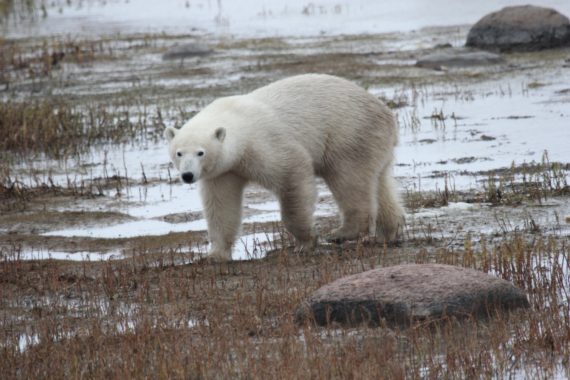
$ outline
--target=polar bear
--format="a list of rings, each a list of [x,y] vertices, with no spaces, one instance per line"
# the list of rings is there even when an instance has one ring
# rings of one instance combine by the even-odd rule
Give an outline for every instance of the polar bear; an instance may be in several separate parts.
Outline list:
[[[279,199],[284,226],[295,238],[297,251],[313,247],[316,242],[313,218],[317,196],[315,177],[322,177],[330,189],[341,211],[341,226],[332,232],[329,239],[337,241],[357,239],[362,233],[377,236],[388,241],[396,239],[405,216],[392,177],[393,151],[398,139],[398,129],[392,113],[383,103],[360,87],[342,78],[319,74],[306,74],[280,80],[247,94],[216,99],[179,129],[168,127],[164,133],[169,143],[170,156],[185,183],[199,182],[211,246],[208,256],[216,260],[231,260],[231,249],[240,228],[244,187],[250,182],[257,183],[275,193]]]

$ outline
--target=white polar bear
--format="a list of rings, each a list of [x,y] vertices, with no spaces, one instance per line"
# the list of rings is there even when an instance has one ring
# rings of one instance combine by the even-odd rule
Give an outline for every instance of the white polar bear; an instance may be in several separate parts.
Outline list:
[[[279,197],[283,224],[297,240],[297,249],[314,246],[316,240],[313,217],[317,197],[315,176],[323,177],[341,210],[342,226],[331,233],[331,240],[357,239],[360,234],[371,234],[389,241],[396,238],[404,219],[404,213],[397,194],[392,176],[393,151],[398,139],[398,130],[392,113],[383,103],[360,87],[344,79],[328,75],[306,74],[283,79],[244,95],[221,98],[210,104],[178,130],[170,127],[165,130],[171,158],[185,183],[199,182],[211,246],[209,257],[221,260],[231,260],[231,249],[240,228],[243,192],[248,182],[255,182],[272,191]]]

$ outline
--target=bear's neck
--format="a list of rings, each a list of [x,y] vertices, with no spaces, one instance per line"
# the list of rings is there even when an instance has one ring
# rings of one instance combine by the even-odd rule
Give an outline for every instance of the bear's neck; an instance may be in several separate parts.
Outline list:
[[[222,144],[221,160],[220,158],[219,162],[222,163],[220,167],[219,166],[220,172],[226,173],[224,172],[236,171],[240,165],[241,159],[241,154],[243,151],[244,147],[240,146],[234,141],[230,141],[229,142],[227,138]]]

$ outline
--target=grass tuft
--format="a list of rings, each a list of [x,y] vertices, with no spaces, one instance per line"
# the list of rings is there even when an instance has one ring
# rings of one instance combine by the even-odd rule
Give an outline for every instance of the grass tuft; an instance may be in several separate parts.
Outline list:
[[[72,155],[78,155],[97,143],[120,143],[126,141],[131,142],[137,138],[157,137],[163,126],[161,113],[159,109],[154,116],[145,112],[134,115],[127,109],[109,109],[103,106],[89,106],[82,108],[56,98],[52,98],[45,100],[16,102],[10,101],[0,104],[0,155],[15,153],[22,155],[45,154],[49,157],[60,159]]]

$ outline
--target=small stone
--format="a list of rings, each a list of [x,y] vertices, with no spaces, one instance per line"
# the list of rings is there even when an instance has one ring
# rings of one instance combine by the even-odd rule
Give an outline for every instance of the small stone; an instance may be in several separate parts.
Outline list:
[[[162,59],[165,60],[171,60],[188,58],[190,57],[205,56],[213,53],[213,50],[208,47],[208,46],[197,43],[185,43],[187,44],[176,45],[172,47],[166,52],[163,54]]]
[[[17,223],[8,228],[7,233],[10,234],[20,234],[30,231],[28,230],[30,229],[25,227],[27,226],[22,223]]]
[[[417,320],[436,320],[448,317],[460,318],[489,316],[498,310],[507,310],[529,306],[525,293],[507,281],[472,269],[440,264],[409,264],[375,269],[339,279],[318,289],[304,302],[295,311],[295,321],[299,324],[314,323],[325,326],[333,325],[350,326],[365,324],[376,326],[384,322],[389,325],[406,326]]]
[[[452,48],[452,45],[449,43],[441,43],[443,44],[438,44],[434,46],[434,49],[445,49]]]
[[[471,163],[477,161],[477,158],[473,156],[468,156],[470,157],[464,157],[450,160],[453,162],[459,164],[466,164]]]
[[[426,55],[418,59],[416,66],[424,68],[438,69],[438,70],[444,67],[463,67],[489,65],[497,64],[503,62],[503,59],[500,55],[488,52],[480,51],[472,51],[460,49],[448,49]]]
[[[499,51],[532,51],[566,46],[570,46],[570,19],[553,9],[527,5],[506,7],[499,11],[488,14],[477,22],[470,30],[467,37],[466,46]]]

